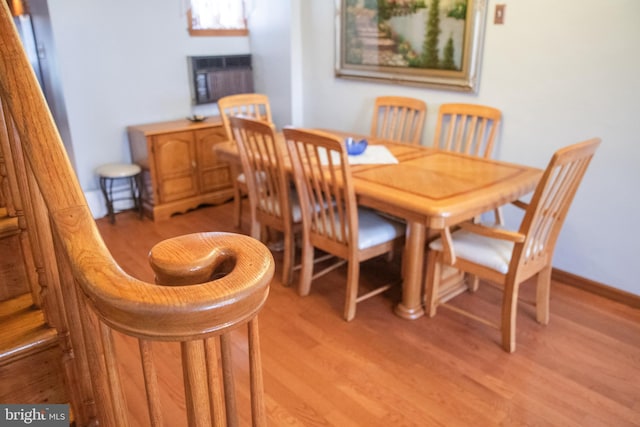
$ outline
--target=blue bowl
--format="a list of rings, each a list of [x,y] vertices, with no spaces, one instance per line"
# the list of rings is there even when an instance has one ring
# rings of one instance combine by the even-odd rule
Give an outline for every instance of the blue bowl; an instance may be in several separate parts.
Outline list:
[[[368,145],[368,140],[364,139],[357,141],[350,137],[345,140],[348,155],[359,155],[363,153],[366,149]]]

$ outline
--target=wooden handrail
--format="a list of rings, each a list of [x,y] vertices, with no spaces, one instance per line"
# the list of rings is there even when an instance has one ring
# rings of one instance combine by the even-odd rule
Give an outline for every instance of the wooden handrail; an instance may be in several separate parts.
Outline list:
[[[0,10],[0,95],[11,112],[21,143],[47,207],[55,230],[67,254],[75,277],[99,313],[104,315],[112,326],[127,329],[126,325],[134,321],[139,324],[142,316],[149,316],[150,320],[135,332],[141,335],[153,335],[154,313],[165,312],[160,316],[167,316],[167,307],[173,306],[178,302],[191,301],[187,306],[175,307],[174,316],[182,316],[189,312],[191,327],[177,326],[166,333],[183,335],[189,331],[207,331],[207,315],[203,311],[215,304],[218,295],[211,291],[218,287],[217,282],[204,283],[201,287],[169,287],[143,282],[126,274],[113,259],[101,238],[66,153],[54,122],[31,67],[25,54],[5,3]],[[258,274],[266,276],[272,267],[268,259],[261,262]],[[238,264],[249,257],[256,262],[255,254],[245,254],[238,252]],[[226,286],[236,279],[233,273],[223,279]]]
[[[231,327],[250,322],[250,330],[257,328],[254,318],[266,299],[274,268],[273,259],[268,249],[259,242],[246,236],[221,233],[209,233],[187,236],[183,239],[173,239],[165,244],[180,246],[180,256],[168,259],[153,255],[151,260],[159,278],[158,283],[147,283],[125,273],[114,260],[101,238],[34,73],[26,56],[6,2],[0,2],[0,101],[10,118],[6,128],[16,134],[15,149],[24,154],[23,170],[28,171],[29,187],[39,194],[31,196],[43,201],[48,217],[39,221],[50,224],[50,229],[32,224],[34,230],[47,230],[50,234],[48,241],[58,263],[55,276],[62,278],[62,287],[77,285],[77,289],[62,289],[67,307],[57,307],[67,318],[75,347],[85,343],[89,363],[112,364],[110,328],[141,339],[141,349],[149,349],[144,341],[157,339],[180,341],[206,340],[224,333]],[[102,425],[118,425],[123,415],[117,401],[120,397],[118,381],[106,368],[104,372],[96,374],[91,395],[79,398],[89,406],[108,401],[112,408],[98,408],[98,421],[92,413],[79,420],[79,425],[97,421]],[[199,263],[207,271],[203,277],[192,277],[194,263]],[[220,277],[206,276],[222,264],[234,267],[227,268]],[[74,408],[75,412],[82,414],[82,409]],[[82,318],[80,323],[74,316]]]

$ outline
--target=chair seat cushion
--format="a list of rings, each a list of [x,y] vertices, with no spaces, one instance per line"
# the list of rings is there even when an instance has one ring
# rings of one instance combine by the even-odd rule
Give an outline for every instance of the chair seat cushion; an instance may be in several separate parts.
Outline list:
[[[298,223],[302,222],[302,214],[300,204],[299,197],[296,190],[291,188],[290,194],[290,198],[291,218],[293,223]],[[260,204],[259,209],[270,213],[273,215],[280,217],[281,215],[281,209],[279,201],[272,197],[268,203],[265,199],[260,200]]]
[[[290,203],[292,214],[292,219],[293,223],[298,223],[302,222],[302,212],[300,204],[299,197],[297,192],[294,188],[291,192],[291,196]],[[316,208],[316,210],[318,209],[320,208]]]
[[[499,272],[499,273],[506,274],[508,270],[514,245],[513,242],[483,236],[464,230],[456,230],[452,235],[452,244],[456,257],[481,265]],[[441,239],[437,239],[429,244],[429,248],[433,250],[442,251],[443,247]]]
[[[138,164],[116,163],[108,163],[97,168],[96,172],[100,177],[107,178],[123,178],[132,177],[136,175],[141,172],[141,168]]]
[[[358,208],[358,223],[359,227],[358,242],[358,248],[363,249],[375,246],[395,239],[405,234],[405,225],[396,221],[383,217],[372,210],[365,208]]]

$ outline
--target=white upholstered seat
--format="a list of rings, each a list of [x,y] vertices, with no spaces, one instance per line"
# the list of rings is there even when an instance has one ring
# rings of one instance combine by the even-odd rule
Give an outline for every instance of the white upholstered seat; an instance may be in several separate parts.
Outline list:
[[[509,241],[483,236],[463,229],[457,231],[452,234],[452,242],[453,250],[457,257],[463,258],[479,265],[481,265],[503,274],[507,273],[513,250],[514,243]],[[439,238],[429,244],[429,249],[439,251],[443,251],[443,241]],[[501,227],[493,227],[499,229],[505,229]]]

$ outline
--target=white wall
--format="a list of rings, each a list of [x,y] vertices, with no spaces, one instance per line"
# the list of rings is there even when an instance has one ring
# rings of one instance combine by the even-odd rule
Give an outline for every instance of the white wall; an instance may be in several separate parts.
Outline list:
[[[291,35],[292,9],[289,1],[253,0],[248,19],[252,55],[253,71],[256,92],[268,94],[274,122],[278,130],[291,123],[292,109],[292,92],[291,48],[290,43],[292,39]]]
[[[130,157],[125,127],[129,125],[183,118],[193,112],[208,115],[218,113],[214,103],[192,109],[188,74],[187,55],[217,55],[250,53],[248,37],[188,37],[186,17],[181,0],[160,3],[153,0],[76,1],[72,0],[49,0],[49,7],[72,139],[79,180],[96,217],[104,214],[94,169],[101,164],[108,162],[128,161]]]
[[[502,159],[544,168],[553,151],[562,146],[596,136],[603,138],[603,144],[597,153],[577,195],[559,239],[554,260],[555,267],[640,295],[635,257],[637,243],[640,239],[635,213],[639,212],[640,158],[640,122],[637,105],[640,98],[640,58],[638,54],[640,3],[636,0],[614,0],[607,2],[592,0],[517,0],[500,2],[507,5],[504,25],[495,25],[488,19],[486,30],[479,91],[475,95],[455,92],[341,80],[334,77],[334,2],[324,1],[303,2],[303,94],[293,94],[304,98],[304,125],[368,132],[373,101],[376,96],[388,94],[411,96],[425,100],[429,108],[424,144],[431,144],[438,106],[447,102],[464,102],[488,104],[500,108],[504,114],[504,123],[495,156]],[[495,1],[489,1],[488,16],[492,17]]]

